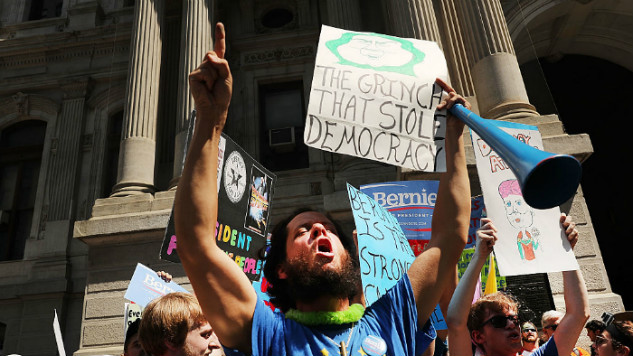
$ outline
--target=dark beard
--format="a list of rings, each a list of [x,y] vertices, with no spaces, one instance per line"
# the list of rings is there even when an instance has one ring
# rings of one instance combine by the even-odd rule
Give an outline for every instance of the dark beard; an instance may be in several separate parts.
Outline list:
[[[346,250],[346,256],[341,270],[335,271],[330,269],[324,270],[319,267],[313,269],[304,259],[298,258],[287,261],[285,266],[285,270],[288,276],[287,280],[289,286],[288,290],[293,300],[305,302],[310,302],[315,300],[322,296],[326,295],[337,298],[350,298],[356,295],[361,289],[360,272],[359,267],[354,264],[348,252]]]

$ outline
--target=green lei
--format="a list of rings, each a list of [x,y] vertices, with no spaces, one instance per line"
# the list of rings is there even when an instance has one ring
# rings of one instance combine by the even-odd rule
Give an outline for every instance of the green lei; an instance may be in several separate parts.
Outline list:
[[[326,325],[338,325],[356,322],[363,316],[365,309],[361,304],[354,304],[344,311],[337,311],[333,312],[329,311],[303,312],[293,309],[288,310],[285,314],[285,318],[293,320],[307,326]]]

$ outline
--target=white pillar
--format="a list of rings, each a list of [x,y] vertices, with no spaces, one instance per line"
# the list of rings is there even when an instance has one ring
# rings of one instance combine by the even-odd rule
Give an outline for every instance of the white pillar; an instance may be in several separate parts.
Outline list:
[[[471,71],[479,108],[481,115],[486,118],[494,119],[538,115],[534,107],[530,104],[501,5],[499,0],[457,0],[458,15],[463,26],[463,31],[466,48],[469,54],[469,60],[472,66]]]
[[[207,51],[213,50],[213,33],[214,25],[212,19],[212,0],[185,0],[182,6],[182,16],[181,39],[178,82],[177,114],[173,176],[170,186],[175,187],[182,172],[182,161],[189,121],[189,116],[194,107],[194,103],[190,93],[188,76],[200,63]]]
[[[124,196],[145,193],[154,191],[154,173],[156,142],[156,131],[162,42],[161,37],[161,30],[163,19],[164,0],[136,0],[134,20],[126,96],[127,101],[125,105],[122,138],[119,159],[117,183],[114,188],[112,196]]]

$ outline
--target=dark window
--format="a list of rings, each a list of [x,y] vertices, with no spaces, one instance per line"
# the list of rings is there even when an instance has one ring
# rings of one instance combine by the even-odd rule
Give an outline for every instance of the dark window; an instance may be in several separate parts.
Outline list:
[[[28,18],[29,21],[51,18],[60,17],[62,12],[63,0],[31,0]]]
[[[305,116],[304,109],[303,84],[301,81],[288,82],[262,85],[259,86],[260,114],[262,127],[260,141],[260,160],[262,164],[273,171],[279,171],[309,167],[308,149],[303,140]]]
[[[269,28],[273,29],[280,28],[292,22],[294,17],[293,13],[290,10],[282,8],[275,8],[266,12],[262,17],[261,22],[263,26]]]
[[[102,198],[107,197],[112,193],[112,189],[117,182],[118,165],[123,119],[123,111],[119,111],[109,118],[105,148],[105,153],[103,171]]]
[[[512,276],[506,276],[507,290],[520,302],[520,308],[519,312],[521,320],[526,321],[531,321],[536,325],[540,325],[541,316],[544,312],[555,309],[555,305],[553,299],[548,277],[546,273]]]
[[[25,244],[31,229],[42,153],[46,130],[46,123],[38,120],[29,120],[15,124],[4,129],[0,133],[0,261],[13,260],[23,259]]]

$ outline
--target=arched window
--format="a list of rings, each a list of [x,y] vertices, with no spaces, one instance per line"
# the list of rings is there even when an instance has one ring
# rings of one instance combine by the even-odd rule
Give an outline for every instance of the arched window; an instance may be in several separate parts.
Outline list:
[[[38,180],[46,129],[46,122],[37,120],[30,120],[20,122],[0,130],[0,261],[23,259],[25,244],[29,236],[31,228]]]

